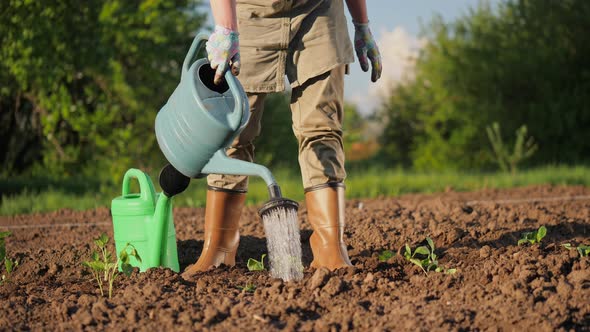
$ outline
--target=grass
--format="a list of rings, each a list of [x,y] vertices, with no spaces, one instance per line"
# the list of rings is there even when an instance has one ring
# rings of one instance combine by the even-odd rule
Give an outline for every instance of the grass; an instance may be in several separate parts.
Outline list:
[[[426,193],[441,192],[448,188],[458,191],[469,191],[487,188],[505,188],[541,184],[566,185],[581,185],[590,186],[590,167],[580,166],[547,166],[518,172],[515,176],[506,173],[457,172],[453,171],[426,173],[396,169],[385,170],[376,168],[361,171],[357,169],[350,171],[346,182],[348,198],[368,198],[384,196],[396,196],[408,193]],[[26,185],[26,180],[20,179],[0,180],[0,191],[4,193],[0,205],[0,215],[9,215],[49,211],[65,208],[83,210],[110,205],[110,200],[121,193],[119,188],[108,189],[103,188],[99,190],[90,185],[87,191],[81,192],[79,185],[72,190],[66,185],[54,185],[40,186],[37,181],[32,189]],[[284,196],[299,201],[304,198],[300,174],[278,169],[274,174],[282,190]],[[175,206],[203,207],[205,203],[206,180],[192,180],[188,190],[174,198]],[[255,205],[263,203],[269,198],[265,183],[257,178],[252,178],[246,204]],[[19,183],[23,189],[19,192],[14,183]],[[80,183],[77,179],[71,183]],[[4,190],[8,186],[10,191]]]

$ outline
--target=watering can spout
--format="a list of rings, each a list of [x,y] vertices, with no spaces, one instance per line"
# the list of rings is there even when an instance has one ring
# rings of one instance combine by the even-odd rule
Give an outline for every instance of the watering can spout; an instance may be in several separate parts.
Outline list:
[[[154,228],[151,232],[153,236],[150,247],[152,251],[150,257],[155,261],[151,263],[154,266],[160,266],[162,259],[161,259],[163,248],[165,248],[164,243],[168,227],[168,221],[171,205],[170,198],[164,194],[159,194],[158,197],[153,218],[154,222],[152,224]]]
[[[265,166],[228,157],[226,154],[225,148],[224,148],[217,151],[205,166],[202,171],[203,174],[217,174],[236,175],[259,176],[264,180],[268,187],[278,187],[275,179],[270,171]]]

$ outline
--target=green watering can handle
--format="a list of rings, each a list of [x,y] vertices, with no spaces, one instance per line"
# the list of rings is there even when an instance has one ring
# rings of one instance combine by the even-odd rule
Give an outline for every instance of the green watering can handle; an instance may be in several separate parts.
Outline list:
[[[124,196],[129,195],[130,189],[130,183],[131,179],[135,178],[138,180],[140,188],[140,196],[142,200],[154,202],[155,197],[154,189],[149,178],[147,174],[138,169],[132,168],[125,173],[123,181],[122,190],[122,195]]]

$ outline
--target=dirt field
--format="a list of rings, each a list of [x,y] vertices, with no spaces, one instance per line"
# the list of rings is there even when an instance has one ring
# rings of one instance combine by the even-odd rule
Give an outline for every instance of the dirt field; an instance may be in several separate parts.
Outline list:
[[[306,268],[304,281],[288,284],[271,278],[267,272],[248,272],[246,262],[249,257],[259,258],[266,250],[262,224],[254,208],[247,209],[242,221],[242,237],[235,268],[222,268],[199,275],[193,280],[185,280],[171,270],[157,269],[119,279],[112,299],[101,298],[90,274],[80,263],[90,255],[92,239],[104,231],[112,237],[109,212],[105,209],[83,212],[61,211],[46,214],[0,217],[0,231],[12,227],[13,234],[7,241],[8,255],[21,261],[9,282],[0,287],[0,330],[142,330],[151,331],[184,330],[340,330],[425,330],[590,330],[590,258],[580,258],[575,250],[569,251],[559,245],[566,242],[590,244],[590,188],[542,186],[503,191],[489,190],[472,193],[445,193],[433,195],[408,195],[397,198],[348,201],[346,238],[354,268],[341,270],[334,273]],[[174,211],[181,269],[194,262],[202,247],[203,210],[185,208]],[[432,272],[427,275],[398,254],[384,264],[376,256],[384,249],[397,251],[408,243],[414,248],[428,236],[434,240],[441,265],[458,270],[454,275]],[[541,245],[516,246],[521,233],[535,229],[544,224],[549,232]],[[304,205],[300,210],[305,267],[309,265],[311,254],[308,243],[310,229]],[[246,284],[255,284],[254,292],[240,290]]]

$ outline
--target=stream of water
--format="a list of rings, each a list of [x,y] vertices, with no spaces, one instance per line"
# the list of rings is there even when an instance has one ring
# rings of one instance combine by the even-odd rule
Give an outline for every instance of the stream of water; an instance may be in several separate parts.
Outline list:
[[[296,281],[303,279],[302,251],[301,246],[299,221],[297,215],[297,211],[293,209],[286,209],[282,207],[278,207],[269,211],[262,217],[266,235],[271,276],[275,278],[280,278],[286,281]]]

